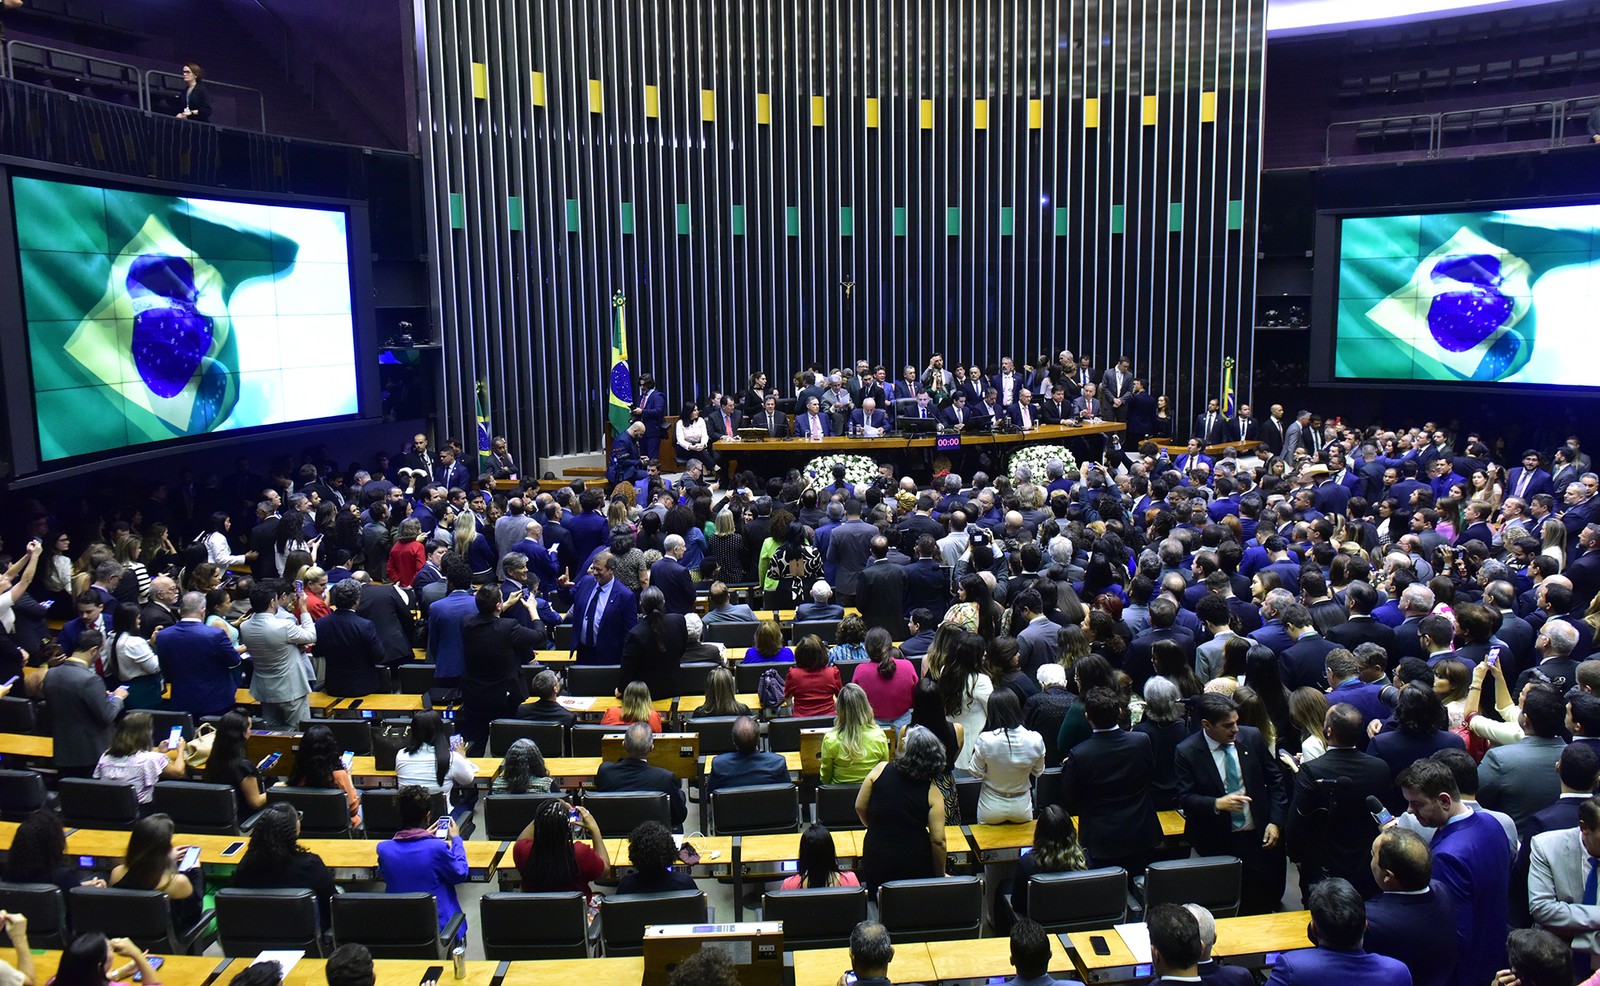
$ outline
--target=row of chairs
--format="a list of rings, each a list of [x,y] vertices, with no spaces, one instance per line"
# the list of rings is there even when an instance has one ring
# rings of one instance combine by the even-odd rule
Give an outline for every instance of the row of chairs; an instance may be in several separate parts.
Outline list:
[[[1487,90],[1523,90],[1531,93],[1600,77],[1600,49],[1564,51],[1512,59],[1499,59],[1441,68],[1411,69],[1342,78],[1336,95],[1346,105],[1370,105],[1380,103],[1406,103],[1468,96]]]

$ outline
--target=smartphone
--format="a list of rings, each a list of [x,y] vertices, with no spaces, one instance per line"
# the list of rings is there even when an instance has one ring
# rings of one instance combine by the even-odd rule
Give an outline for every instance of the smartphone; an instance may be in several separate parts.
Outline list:
[[[20,679],[20,675],[15,675],[5,682],[0,687],[8,687],[16,683]]]
[[[182,746],[183,742],[183,731],[181,726],[174,726],[171,730],[168,741],[168,750],[176,750]]]
[[[80,856],[78,859],[79,867],[85,869],[93,868],[94,864],[94,857],[90,856]]]
[[[1107,940],[1104,936],[1096,935],[1090,937],[1090,941],[1094,954],[1103,956],[1110,954],[1110,950]]]
[[[452,749],[458,751],[465,750],[466,742],[463,735],[458,733],[452,735],[450,740]]]
[[[847,971],[844,975],[844,982],[850,986],[854,986],[857,982],[857,975],[852,971]]]
[[[164,957],[157,955],[147,955],[146,959],[153,970],[159,970],[164,963]],[[142,982],[142,973],[136,973],[133,977],[133,981],[138,982]]]
[[[281,758],[281,753],[277,752],[273,752],[261,760],[257,766],[258,771],[265,772],[277,763]]]
[[[569,811],[569,822],[575,825],[581,825],[582,821],[581,814],[577,808],[571,808]]]
[[[235,855],[241,851],[245,845],[245,841],[236,841],[229,844],[220,855],[228,857]]]
[[[1486,663],[1491,667],[1498,667],[1499,660],[1502,647],[1496,646],[1490,648],[1485,659]]]
[[[295,582],[295,588],[297,592],[303,591],[303,580],[296,579]]]
[[[353,761],[354,754],[353,751],[344,751],[341,755],[341,763],[346,771],[350,771]]]
[[[435,965],[427,968],[419,981],[419,986],[426,983],[437,983],[443,975],[444,969],[443,965]]]
[[[435,834],[438,839],[447,840],[450,838],[450,818],[446,817],[437,822],[435,828]]]
[[[349,709],[358,709],[364,703],[364,698],[355,698],[345,707]]]
[[[200,846],[186,846],[177,865],[178,872],[183,872],[194,869],[199,864],[201,853]]]

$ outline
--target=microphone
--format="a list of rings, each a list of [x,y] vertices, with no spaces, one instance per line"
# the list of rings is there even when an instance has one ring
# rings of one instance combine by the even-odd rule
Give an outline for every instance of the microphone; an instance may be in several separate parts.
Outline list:
[[[1380,828],[1384,827],[1394,822],[1394,817],[1376,795],[1369,795],[1366,799],[1366,805],[1373,818]]]

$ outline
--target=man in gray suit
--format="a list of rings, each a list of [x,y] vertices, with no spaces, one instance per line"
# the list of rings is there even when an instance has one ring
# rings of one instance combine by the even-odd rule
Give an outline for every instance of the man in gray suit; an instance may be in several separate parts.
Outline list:
[[[1600,855],[1600,799],[1590,798],[1579,804],[1579,827],[1555,830],[1532,836],[1528,878],[1529,914],[1539,926],[1569,941],[1573,949],[1574,967],[1582,975],[1593,969],[1597,951],[1600,951],[1600,906],[1591,890],[1591,859]]]
[[[1307,445],[1307,436],[1306,432],[1310,425],[1311,415],[1309,411],[1302,410],[1297,412],[1295,420],[1286,428],[1284,442],[1280,455],[1291,464],[1294,460],[1294,451]]]
[[[93,667],[104,641],[101,631],[93,626],[80,632],[73,653],[46,673],[43,688],[51,712],[54,747],[52,763],[62,777],[90,778],[100,757],[108,748],[113,724],[120,713],[127,695],[126,686],[109,693]]]
[[[701,619],[702,624],[741,622],[757,622],[757,618],[747,604],[732,604],[727,584],[719,580],[712,583],[708,595],[708,611]]]
[[[303,591],[279,580],[267,580],[256,585],[251,594],[252,615],[239,626],[240,642],[246,646],[254,667],[250,692],[262,705],[266,728],[277,730],[298,730],[300,723],[310,718],[308,700],[313,670],[301,646],[316,644],[316,630],[307,608]],[[291,607],[299,609],[298,620],[287,610]]]
[[[1527,827],[1535,813],[1554,804],[1560,797],[1560,783],[1555,767],[1565,743],[1560,734],[1565,724],[1566,708],[1562,695],[1549,685],[1537,684],[1528,686],[1522,697],[1519,721],[1525,735],[1520,742],[1491,749],[1480,764],[1478,801],[1485,807],[1500,810],[1512,817],[1520,838],[1527,839]]]
[[[860,573],[866,566],[870,551],[871,540],[879,534],[876,527],[861,520],[861,502],[853,497],[845,502],[846,520],[832,531],[825,560],[832,573],[832,581],[837,591],[837,603],[846,606],[854,605]]]
[[[1059,627],[1043,615],[1042,597],[1035,589],[1029,588],[1018,594],[1013,603],[1027,622],[1016,637],[1021,668],[1028,676],[1033,677],[1041,665],[1057,661],[1059,657]]]

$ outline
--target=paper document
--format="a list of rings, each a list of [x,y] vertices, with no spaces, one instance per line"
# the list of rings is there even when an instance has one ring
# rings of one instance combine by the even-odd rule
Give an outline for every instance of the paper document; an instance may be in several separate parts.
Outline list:
[[[1140,965],[1152,962],[1150,938],[1147,926],[1143,923],[1128,923],[1114,926],[1114,929],[1122,939],[1125,945]]]
[[[562,695],[557,697],[557,701],[565,709],[575,712],[586,712],[592,708],[595,700],[593,697],[579,697]]]
[[[280,975],[285,980],[289,973],[306,953],[302,950],[267,950],[261,952],[251,964],[252,965],[268,962],[277,962],[281,970]]]

